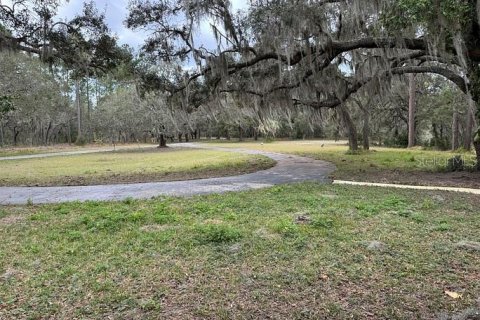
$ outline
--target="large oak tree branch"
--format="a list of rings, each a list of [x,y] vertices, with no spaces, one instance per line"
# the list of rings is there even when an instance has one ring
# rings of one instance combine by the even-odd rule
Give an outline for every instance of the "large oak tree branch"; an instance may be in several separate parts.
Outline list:
[[[389,77],[392,75],[397,75],[413,73],[417,74],[420,73],[432,73],[441,75],[453,82],[459,89],[465,93],[468,93],[468,88],[464,78],[453,71],[440,66],[406,66],[404,67],[397,67],[385,72],[379,76],[381,78]],[[341,97],[334,97],[326,100],[318,101],[303,101],[298,99],[294,99],[294,103],[309,106],[316,109],[323,108],[335,108],[343,103],[352,95],[360,90],[360,89],[373,80],[378,77],[372,77],[362,81],[358,81],[351,85]]]

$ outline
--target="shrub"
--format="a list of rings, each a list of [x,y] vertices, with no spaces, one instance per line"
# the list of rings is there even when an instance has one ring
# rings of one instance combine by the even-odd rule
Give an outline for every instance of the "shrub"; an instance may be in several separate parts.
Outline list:
[[[450,147],[450,142],[448,138],[433,138],[429,141],[428,146],[428,147],[444,151],[449,149]]]
[[[396,136],[390,137],[386,139],[385,138],[384,145],[387,147],[405,147],[405,149],[408,145],[408,134],[406,133],[401,133]]]
[[[86,138],[82,136],[78,136],[75,142],[75,145],[80,146],[85,146],[87,142]]]
[[[264,143],[271,143],[275,142],[275,138],[271,136],[266,136],[264,139]]]
[[[448,160],[446,169],[448,172],[463,171],[465,168],[465,163],[463,157],[460,155],[455,155],[455,156],[449,159]]]

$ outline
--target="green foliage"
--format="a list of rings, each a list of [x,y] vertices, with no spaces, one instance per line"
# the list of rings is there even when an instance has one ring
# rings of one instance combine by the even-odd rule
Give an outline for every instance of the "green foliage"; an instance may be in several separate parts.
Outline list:
[[[388,139],[385,139],[384,144],[387,147],[399,147],[406,148],[408,145],[408,133],[404,132],[401,133]]]
[[[314,228],[323,229],[332,229],[336,227],[337,225],[337,221],[331,217],[327,215],[322,215],[314,218],[311,224]]]
[[[448,172],[463,171],[465,170],[465,163],[462,155],[455,155],[455,156],[449,159],[448,159],[446,167],[446,169]]]
[[[236,241],[242,237],[242,233],[236,228],[229,225],[221,224],[203,224],[195,226],[194,230],[196,233],[196,239],[199,243],[203,244],[214,243],[220,244],[221,243],[226,243]]]
[[[450,143],[451,143],[447,137],[440,138],[440,137],[435,138],[434,136],[428,143],[428,147],[433,149],[445,151],[450,149]]]
[[[5,95],[1,96],[0,97],[0,117],[9,112],[14,110],[13,100],[11,96]]]
[[[78,136],[75,142],[75,145],[78,146],[84,146],[86,145],[88,141],[87,140],[84,136]]]
[[[355,207],[359,212],[362,216],[367,217],[375,216],[383,212],[388,212],[404,217],[409,217],[412,213],[410,205],[407,202],[405,198],[393,195],[394,196],[389,196],[383,199],[383,201],[360,201],[355,204]]]
[[[299,226],[292,221],[292,219],[288,218],[283,218],[285,219],[280,219],[272,223],[271,227],[273,231],[287,237],[295,237],[299,232]]]
[[[465,26],[471,22],[471,15],[475,10],[469,2],[461,0],[400,0],[392,2],[394,3],[382,16],[382,22],[389,30],[397,32],[416,25],[422,25],[428,28],[430,32],[437,33],[446,26],[441,24],[446,22],[451,25],[456,25]],[[454,33],[455,30],[445,30]]]
[[[479,143],[480,143],[480,126],[478,129],[477,127],[476,133],[474,138],[474,142]]]

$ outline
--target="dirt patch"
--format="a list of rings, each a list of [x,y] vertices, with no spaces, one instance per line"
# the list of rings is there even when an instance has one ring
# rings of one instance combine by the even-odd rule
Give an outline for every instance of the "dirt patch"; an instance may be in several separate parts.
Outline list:
[[[480,188],[480,172],[435,172],[413,171],[385,170],[380,170],[376,171],[370,171],[354,173],[349,172],[349,175],[336,173],[333,174],[335,179],[366,182],[399,184],[432,186],[451,187],[476,188]]]
[[[276,240],[280,238],[280,235],[270,232],[266,229],[265,228],[262,228],[255,230],[254,234],[259,237],[263,239],[270,240]]]
[[[9,268],[1,275],[0,274],[0,279],[4,281],[8,281],[15,278],[21,274],[17,271],[17,270]]]
[[[311,218],[310,216],[304,213],[301,213],[297,214],[294,220],[294,223],[299,224],[310,224],[312,219]]]

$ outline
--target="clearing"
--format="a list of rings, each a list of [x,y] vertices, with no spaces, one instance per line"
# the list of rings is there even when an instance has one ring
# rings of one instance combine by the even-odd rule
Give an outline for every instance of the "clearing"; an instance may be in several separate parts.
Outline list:
[[[177,149],[155,149],[129,150],[122,151],[42,158],[0,161],[0,186],[43,186],[66,185],[85,185],[131,183],[140,182],[185,180],[235,175],[253,172],[271,167],[276,163],[272,159],[259,155],[250,155],[227,152],[207,150]]]
[[[335,318],[377,319],[436,318],[443,314],[455,314],[480,307],[480,251],[474,247],[480,240],[480,197],[471,195],[431,191],[419,191],[366,187],[326,185],[303,183],[245,192],[187,198],[161,198],[145,201],[67,203],[56,205],[3,207],[0,212],[0,231],[2,235],[0,246],[0,318],[51,318],[208,319],[243,318],[302,319]]]

